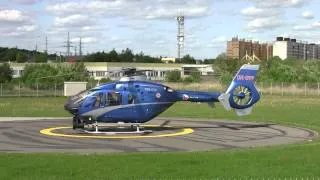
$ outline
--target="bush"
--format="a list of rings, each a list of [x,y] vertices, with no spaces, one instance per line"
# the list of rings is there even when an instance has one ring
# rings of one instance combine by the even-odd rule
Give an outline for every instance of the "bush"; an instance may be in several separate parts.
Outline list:
[[[190,83],[194,82],[194,79],[190,76],[186,77],[184,79],[185,84],[186,83]]]
[[[12,69],[11,69],[9,64],[5,63],[4,64],[0,64],[0,83],[5,83],[11,81],[13,73]]]
[[[100,81],[100,85],[101,84],[107,83],[111,81],[111,79],[109,78],[104,78],[100,79],[99,83]]]
[[[180,82],[181,80],[181,71],[177,70],[172,71],[166,72],[165,77],[166,81],[171,82]]]
[[[230,84],[233,78],[233,75],[231,73],[225,72],[223,73],[222,74],[219,80],[221,84],[225,85]]]
[[[188,76],[184,78],[184,82],[187,83],[200,82],[201,78],[200,77],[200,72],[191,72],[190,76]]]
[[[49,64],[40,64],[26,65],[24,72],[21,78],[22,81],[29,87],[33,88],[46,89],[53,86],[55,84],[63,84],[63,82],[68,81],[88,81],[89,77],[89,76],[85,67],[83,63],[77,63],[69,66],[63,66],[61,65],[53,66]]]

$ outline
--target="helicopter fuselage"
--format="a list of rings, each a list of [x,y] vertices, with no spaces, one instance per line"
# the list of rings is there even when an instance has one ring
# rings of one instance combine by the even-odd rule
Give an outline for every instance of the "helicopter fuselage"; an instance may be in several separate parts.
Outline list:
[[[144,123],[154,118],[178,101],[205,102],[212,106],[214,102],[220,102],[226,110],[234,109],[237,115],[242,116],[251,114],[253,105],[260,100],[259,92],[254,85],[259,65],[248,65],[246,64],[242,66],[234,77],[225,93],[174,90],[164,85],[152,82],[145,81],[146,77],[140,74],[147,70],[137,70],[134,68],[124,69],[125,76],[117,82],[108,83],[80,93],[70,98],[65,105],[65,109],[74,115],[73,122],[74,129],[78,128],[82,128],[87,124],[91,124],[95,122],[118,123]]]
[[[65,109],[72,113],[76,117],[84,120],[88,124],[95,122],[118,123],[118,122],[129,123],[142,123],[147,122],[166,110],[176,102],[179,101],[204,102],[219,102],[218,98],[221,93],[217,93],[186,91],[176,91],[164,85],[146,81],[119,81],[105,84],[79,94],[73,97],[71,97],[65,105]]]

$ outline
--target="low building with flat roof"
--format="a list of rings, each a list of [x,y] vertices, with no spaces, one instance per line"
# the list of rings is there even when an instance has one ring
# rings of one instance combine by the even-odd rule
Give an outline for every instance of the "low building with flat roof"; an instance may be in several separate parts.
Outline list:
[[[154,63],[121,63],[113,62],[109,63],[105,62],[85,62],[84,64],[90,76],[94,78],[95,80],[99,80],[103,78],[109,78],[113,80],[117,80],[124,75],[120,72],[115,72],[124,68],[133,67],[139,70],[153,70],[145,72],[149,80],[165,80],[165,74],[167,71],[180,70],[182,76],[188,75],[188,72],[195,71],[199,71],[203,75],[209,75],[213,73],[212,65],[207,65],[199,64],[201,65],[191,64],[176,64]],[[22,76],[24,69],[27,64],[33,64],[31,63],[10,63],[10,65],[13,70],[14,78],[18,78]],[[72,64],[68,63],[48,63],[53,66],[62,65],[68,66]]]
[[[172,57],[165,57],[161,58],[161,61],[165,63],[175,63],[176,62],[176,58]]]

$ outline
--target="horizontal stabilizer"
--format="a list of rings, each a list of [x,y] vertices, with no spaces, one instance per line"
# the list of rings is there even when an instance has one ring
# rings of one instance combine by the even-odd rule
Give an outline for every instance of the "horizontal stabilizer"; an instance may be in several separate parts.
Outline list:
[[[252,112],[252,107],[252,106],[245,109],[235,109],[236,114],[239,116],[243,116],[250,115]]]
[[[229,102],[230,94],[224,93],[222,93],[218,98],[218,99],[222,105],[227,111],[231,110],[231,107]]]

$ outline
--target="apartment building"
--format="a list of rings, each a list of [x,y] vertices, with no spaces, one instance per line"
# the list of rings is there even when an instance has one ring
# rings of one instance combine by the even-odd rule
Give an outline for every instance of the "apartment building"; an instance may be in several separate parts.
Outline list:
[[[314,44],[309,44],[305,42],[299,41],[295,39],[286,38],[282,37],[277,37],[276,41],[273,46],[273,56],[278,56],[283,60],[287,59],[288,58],[294,58],[304,60],[313,60],[320,59],[320,45]]]
[[[228,58],[233,58],[242,59],[245,55],[251,56],[255,55],[256,56],[260,59],[263,60],[265,60],[273,56],[273,47],[271,44],[263,43],[259,43],[258,41],[254,41],[236,38],[232,38],[232,40],[227,42],[227,54]]]

